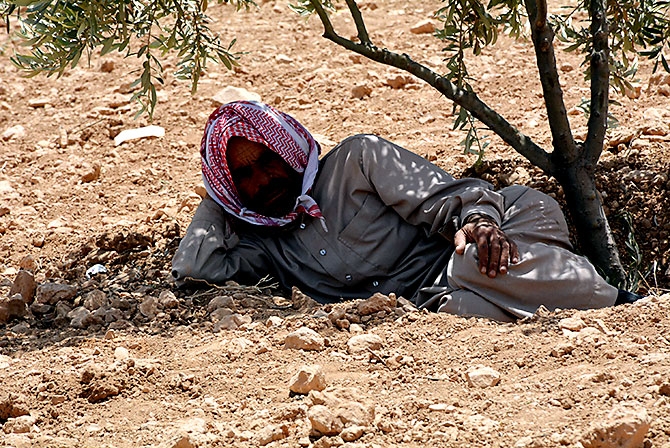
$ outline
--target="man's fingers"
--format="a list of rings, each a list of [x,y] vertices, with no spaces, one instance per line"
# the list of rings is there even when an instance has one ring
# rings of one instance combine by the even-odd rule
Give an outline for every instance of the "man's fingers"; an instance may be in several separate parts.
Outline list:
[[[504,275],[508,272],[508,267],[510,260],[511,245],[512,245],[511,241],[510,241],[505,238],[501,247],[500,262],[499,272]]]
[[[478,251],[479,265],[480,272],[483,274],[488,274],[489,258],[490,254],[489,253],[490,250],[489,245],[489,232],[479,232],[477,235],[476,243]]]
[[[499,267],[502,266],[503,245],[506,243],[506,239],[497,235],[495,232],[491,236],[491,241],[489,245],[489,252],[488,275],[489,277],[494,278],[496,277],[499,271]]]
[[[460,255],[464,253],[466,245],[466,235],[464,230],[462,229],[461,229],[454,235],[455,252]]]
[[[514,264],[518,263],[520,258],[518,247],[514,241],[510,240],[510,261],[513,265]]]

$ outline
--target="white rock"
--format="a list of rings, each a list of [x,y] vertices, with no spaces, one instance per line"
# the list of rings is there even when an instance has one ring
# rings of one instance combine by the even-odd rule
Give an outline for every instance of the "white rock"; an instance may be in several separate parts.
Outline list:
[[[6,129],[2,134],[2,140],[19,140],[23,139],[26,135],[26,128],[25,128],[19,124]]]
[[[349,400],[344,400],[336,409],[336,414],[343,423],[347,426],[351,425],[358,426],[368,426],[372,424],[374,420],[374,407],[369,407],[357,401]]]
[[[590,429],[583,437],[581,444],[586,448],[638,448],[643,446],[645,437],[650,427],[651,419],[646,410],[638,405],[636,407],[620,406],[612,409],[604,420],[593,423]]]
[[[579,331],[587,326],[585,322],[581,318],[577,317],[572,317],[570,318],[561,319],[558,324],[560,328],[564,330],[575,331]]]
[[[366,427],[354,425],[344,428],[340,435],[345,442],[352,442],[358,440],[364,434]]]
[[[344,427],[342,422],[328,407],[321,405],[314,405],[307,412],[307,416],[311,424],[313,432],[320,435],[332,436],[340,434]]]
[[[36,418],[29,415],[25,415],[14,418],[9,418],[6,422],[3,427],[4,432],[8,434],[12,433],[15,434],[21,434],[30,433],[33,429],[36,422]]]
[[[128,349],[124,347],[120,346],[116,348],[114,352],[114,356],[115,360],[119,361],[123,361],[128,359],[130,358],[130,354]]]
[[[253,439],[261,446],[264,446],[274,441],[282,440],[288,436],[288,427],[285,425],[269,425],[259,431]]]
[[[256,101],[261,101],[261,96],[257,93],[249,91],[243,88],[239,88],[231,86],[227,86],[215,94],[211,99],[214,106],[217,107],[230,102],[243,100]]]
[[[29,99],[28,104],[30,107],[37,108],[44,107],[47,105],[52,103],[51,99],[44,97],[40,98]]]
[[[1,181],[0,182],[0,194],[6,194],[11,193],[15,190],[11,185],[9,181],[3,180]],[[5,214],[9,213],[9,211],[8,210]]]
[[[373,334],[367,333],[352,336],[347,343],[348,350],[350,354],[355,354],[363,352],[367,352],[369,350],[377,350],[381,349],[383,345],[383,341],[380,336]]]
[[[299,394],[308,394],[311,390],[316,390],[320,391],[325,389],[326,385],[326,378],[320,365],[311,365],[309,366],[302,366],[298,372],[289,380],[289,387],[290,391]]]
[[[132,129],[127,129],[120,132],[114,139],[115,146],[118,146],[127,141],[138,139],[151,137],[155,137],[159,138],[165,136],[165,129],[159,126],[153,125]]]
[[[498,384],[500,380],[500,373],[490,367],[482,366],[477,366],[466,372],[466,377],[469,384],[474,387],[485,388],[494,386]]]
[[[284,54],[277,54],[275,57],[275,59],[278,63],[283,64],[291,64],[294,62],[293,59],[288,56]]]
[[[284,321],[281,317],[277,316],[271,316],[267,319],[266,323],[266,327],[278,327],[282,325]]]
[[[324,349],[325,345],[325,340],[315,331],[307,327],[302,327],[287,335],[285,339],[285,347],[291,349],[315,350],[319,351]]]

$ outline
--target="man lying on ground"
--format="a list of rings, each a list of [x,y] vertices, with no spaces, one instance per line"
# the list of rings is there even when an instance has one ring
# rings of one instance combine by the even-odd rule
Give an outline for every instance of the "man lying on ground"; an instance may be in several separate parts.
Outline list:
[[[423,158],[375,135],[357,135],[347,138],[319,161],[319,145],[305,128],[292,117],[262,103],[240,101],[221,106],[209,118],[201,146],[203,180],[208,193],[199,206],[173,260],[173,275],[178,284],[199,280],[217,284],[232,280],[251,285],[270,274],[285,288],[295,287],[321,303],[372,296],[373,292],[391,293],[411,299],[418,307],[461,315],[489,317],[504,322],[531,315],[542,305],[549,309],[564,308],[588,309],[632,302],[639,297],[607,284],[587,259],[572,252],[566,222],[556,201],[541,192],[522,186],[511,186],[496,192],[486,181],[469,178],[457,180]]]

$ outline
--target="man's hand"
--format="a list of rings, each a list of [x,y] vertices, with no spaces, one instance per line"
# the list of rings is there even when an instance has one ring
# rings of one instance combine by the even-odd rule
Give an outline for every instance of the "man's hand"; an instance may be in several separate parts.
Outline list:
[[[455,250],[457,254],[461,255],[465,252],[466,244],[472,242],[476,243],[478,249],[479,267],[481,273],[487,275],[491,278],[495,278],[499,272],[502,276],[507,273],[509,263],[513,264],[519,262],[519,255],[517,246],[498,226],[496,222],[491,218],[483,215],[479,215],[474,219],[468,222],[456,233],[454,238]]]

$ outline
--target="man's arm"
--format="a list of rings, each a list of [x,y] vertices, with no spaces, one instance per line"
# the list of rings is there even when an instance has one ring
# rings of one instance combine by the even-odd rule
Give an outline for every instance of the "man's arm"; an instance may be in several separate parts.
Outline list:
[[[249,241],[241,240],[232,229],[228,218],[221,207],[210,198],[206,196],[199,206],[181,242],[172,262],[172,275],[179,285],[187,281],[204,281],[214,284],[221,284],[228,280],[234,280],[246,283],[255,283],[270,272],[271,266],[264,251],[258,246]]]
[[[507,272],[509,256],[518,257],[516,248],[500,229],[504,207],[504,198],[486,182],[479,179],[466,178],[458,180],[425,159],[390,142],[375,136],[359,135],[346,140],[342,144],[343,154],[336,156],[348,166],[341,170],[349,175],[360,171],[368,186],[363,189],[363,182],[356,182],[356,191],[375,193],[384,204],[392,208],[405,220],[414,225],[427,225],[430,233],[439,233],[454,243],[460,251],[464,250],[466,242],[476,242],[479,252],[480,270],[489,275],[492,270],[495,274]],[[342,179],[336,176],[330,180],[338,189]],[[459,241],[454,239],[459,233]]]

